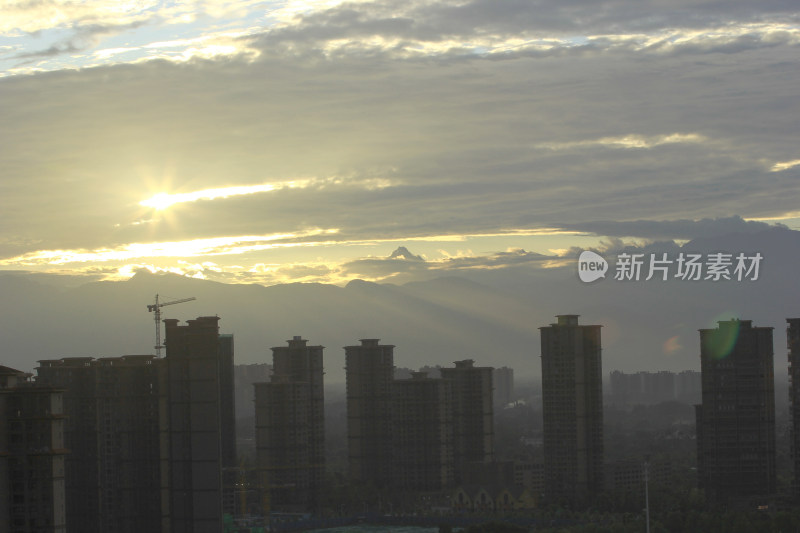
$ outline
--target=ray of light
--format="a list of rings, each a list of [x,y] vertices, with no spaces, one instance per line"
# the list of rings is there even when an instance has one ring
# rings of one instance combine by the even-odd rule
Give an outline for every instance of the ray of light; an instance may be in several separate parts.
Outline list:
[[[220,237],[179,241],[144,243],[131,243],[112,248],[39,250],[0,260],[0,266],[12,266],[61,265],[71,263],[126,261],[139,258],[194,257],[244,254],[278,248],[326,246],[366,246],[384,243],[405,242],[457,242],[479,237],[529,236],[550,235],[580,235],[580,232],[568,231],[549,228],[529,229],[512,229],[496,232],[405,237],[374,239],[336,239],[314,240],[313,237],[329,237],[340,233],[340,229],[332,228],[325,229],[315,228],[307,230],[281,234]]]
[[[253,185],[240,185],[206,189],[184,193],[166,193],[162,192],[139,202],[140,206],[161,210],[166,209],[175,204],[205,200],[209,200],[277,191],[285,189],[303,189],[315,186],[320,187],[345,184],[371,190],[381,189],[396,186],[402,182],[381,177],[376,177],[361,179],[350,177],[332,176],[323,178],[303,178]]]
[[[192,257],[235,254],[284,246],[309,245],[293,241],[314,236],[336,234],[338,229],[313,229],[300,232],[280,234],[249,236],[219,237],[181,241],[146,243],[131,243],[113,248],[61,250],[42,250],[28,253],[12,258],[0,260],[0,265],[26,265],[121,261],[147,257]]]
[[[159,193],[147,199],[140,201],[139,205],[152,208],[158,210],[162,210],[179,203],[192,202],[200,200],[211,200],[219,198],[227,198],[233,196],[247,195],[273,191],[285,188],[300,188],[307,187],[313,180],[295,180],[291,181],[245,186],[236,186],[206,189],[187,193],[177,193],[173,194],[165,193]]]

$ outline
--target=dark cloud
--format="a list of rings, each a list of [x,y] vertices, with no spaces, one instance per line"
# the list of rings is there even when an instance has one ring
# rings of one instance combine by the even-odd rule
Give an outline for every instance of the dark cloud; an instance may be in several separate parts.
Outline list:
[[[780,231],[786,227],[781,225],[776,226],[757,221],[747,221],[738,216],[724,218],[693,220],[671,220],[663,221],[647,220],[625,221],[593,221],[574,224],[556,224],[562,229],[586,232],[601,236],[616,237],[635,237],[647,239],[670,239],[687,240],[720,236],[732,234],[752,234],[762,232],[766,230]]]
[[[412,275],[411,278],[416,279],[420,276],[431,270],[431,266],[427,263],[416,260],[379,258],[365,258],[347,262],[342,265],[342,271],[345,276],[362,278],[383,280],[394,279],[401,275]]]
[[[477,0],[470,2],[404,2],[388,1],[353,4],[347,3],[298,17],[293,25],[266,32],[254,40],[255,44],[271,57],[274,51],[319,58],[323,55],[343,57],[353,54],[386,55],[394,57],[420,56],[414,52],[422,45],[445,45],[436,54],[453,59],[468,57],[488,57],[500,59],[561,56],[565,54],[588,54],[610,50],[629,52],[690,53],[731,53],[784,44],[797,44],[789,32],[770,31],[768,23],[789,23],[798,19],[796,6],[786,0],[762,3],[745,1],[723,5],[718,2],[694,2],[677,5],[673,2],[582,2],[509,0],[499,3],[493,0]],[[501,50],[490,50],[493,44],[512,37],[519,39],[515,45]],[[343,49],[324,44],[348,41]],[[745,23],[753,26],[750,32],[743,31]],[[382,44],[367,44],[377,37]]]
[[[526,264],[540,264],[555,259],[555,256],[549,256],[527,251],[523,249],[517,249],[512,251],[498,252],[490,255],[471,257],[459,257],[451,258],[443,262],[442,269],[449,270],[476,269],[490,269],[505,268],[510,266]]]
[[[296,24],[279,34],[285,37],[305,35],[309,37],[325,38],[372,34],[388,35],[435,41],[447,37],[475,34],[496,34],[530,32],[545,32],[551,35],[577,35],[591,33],[649,32],[660,29],[682,27],[697,29],[717,26],[728,21],[760,22],[769,17],[797,17],[797,6],[790,1],[758,2],[750,0],[739,2],[687,2],[682,5],[671,2],[650,1],[637,3],[608,1],[594,2],[550,0],[546,1],[510,0],[499,3],[492,0],[475,0],[470,2],[403,2],[391,1],[351,4],[347,3],[300,17]]]
[[[554,256],[548,256],[520,249],[483,255],[451,257],[433,261],[424,261],[420,256],[416,256],[403,247],[400,247],[406,252],[401,255],[394,253],[386,258],[366,258],[349,261],[342,265],[342,273],[346,276],[398,282],[430,278],[464,271],[483,270],[496,270],[525,265],[532,266],[541,266],[547,262],[558,259]]]
[[[648,242],[641,242],[641,243],[626,241],[617,237],[610,237],[601,241],[599,246],[586,248],[572,247],[561,257],[573,259],[577,259],[581,253],[586,250],[590,250],[609,258],[623,253],[632,254],[636,253],[638,254],[673,253],[680,249],[680,246],[672,240]],[[568,263],[564,265],[574,269],[574,263]]]

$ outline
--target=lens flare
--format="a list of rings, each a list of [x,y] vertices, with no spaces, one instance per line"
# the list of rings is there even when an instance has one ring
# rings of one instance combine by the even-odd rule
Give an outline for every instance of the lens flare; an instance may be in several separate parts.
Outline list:
[[[720,320],[716,329],[710,330],[710,334],[704,337],[702,349],[713,359],[725,359],[732,351],[736,344],[739,334],[740,324],[738,320]]]

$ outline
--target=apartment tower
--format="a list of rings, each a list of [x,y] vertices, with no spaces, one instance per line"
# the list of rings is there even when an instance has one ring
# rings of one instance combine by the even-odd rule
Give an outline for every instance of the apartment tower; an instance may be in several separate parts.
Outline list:
[[[437,491],[449,486],[454,478],[453,383],[448,380],[427,378],[427,372],[412,372],[411,379],[395,380],[393,385],[394,463],[396,474],[394,487],[404,491]]]
[[[393,345],[380,345],[378,339],[361,339],[359,345],[345,347],[348,442],[348,451],[351,482],[378,487],[388,486],[392,481],[393,474],[392,461],[392,423],[391,416],[393,369]]]
[[[791,453],[793,461],[794,473],[793,491],[796,497],[800,495],[800,318],[787,318],[787,343],[789,367],[790,389],[791,429]]]
[[[288,511],[318,511],[321,505],[325,473],[324,436],[323,346],[308,346],[306,340],[296,335],[286,346],[272,348],[274,373],[269,383],[255,383],[256,435],[256,447],[258,466],[263,487],[269,490],[270,508]]]
[[[699,488],[704,489],[708,502],[723,505],[763,501],[776,491],[776,458],[773,356],[773,327],[753,327],[750,320],[719,321],[716,329],[700,329],[702,388],[702,404],[696,406]]]
[[[514,400],[514,369],[507,367],[502,367],[493,369],[493,401],[495,409],[501,409]]]
[[[0,531],[11,533],[66,533],[66,524],[64,463],[67,452],[64,446],[63,435],[64,420],[62,396],[62,390],[29,382],[28,374],[0,365]]]
[[[228,374],[223,372],[223,362],[228,360],[221,352],[221,344],[218,325],[219,317],[206,316],[187,321],[187,325],[179,325],[177,319],[164,319],[166,354],[164,361],[161,427],[162,487],[162,507],[163,529],[175,533],[219,533],[222,529],[222,462],[226,447],[224,440],[231,437],[223,434],[225,411],[223,398],[232,397],[232,368]]]
[[[540,328],[541,346],[545,496],[548,501],[580,507],[584,506],[603,489],[603,412],[601,346],[601,325],[578,325],[578,315],[558,315],[556,323]]]
[[[454,368],[441,368],[441,378],[452,383],[453,406],[454,456],[455,470],[454,475],[456,483],[464,483],[466,471],[471,463],[490,463],[494,457],[493,396],[492,391],[493,367],[476,367],[472,359],[454,362]]]
[[[39,361],[37,382],[64,389],[65,443],[70,452],[66,457],[66,502],[67,520],[71,529],[89,532],[108,532],[133,533],[144,530],[160,531],[159,404],[159,362],[153,355],[128,355],[120,357],[99,358],[78,357]]]

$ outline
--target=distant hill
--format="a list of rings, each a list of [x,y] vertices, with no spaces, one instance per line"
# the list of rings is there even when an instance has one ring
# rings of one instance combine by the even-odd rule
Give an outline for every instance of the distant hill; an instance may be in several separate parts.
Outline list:
[[[95,282],[77,286],[23,273],[0,273],[0,330],[4,344],[0,364],[30,371],[39,359],[73,356],[112,356],[154,352],[154,321],[146,307],[158,292],[162,301],[193,296],[198,300],[163,308],[164,316],[184,320],[203,315],[220,315],[221,331],[234,334],[237,363],[271,362],[271,346],[279,346],[296,334],[325,347],[326,379],[331,383],[344,381],[344,347],[368,336],[396,346],[395,364],[414,368],[427,364],[449,365],[454,360],[472,358],[482,365],[514,367],[518,376],[536,376],[540,373],[538,327],[552,323],[555,314],[580,314],[582,323],[603,325],[603,370],[678,370],[699,367],[697,329],[714,326],[715,320],[734,317],[753,320],[755,325],[775,327],[776,377],[785,376],[785,317],[800,316],[800,287],[797,280],[800,261],[800,231],[775,230],[749,235],[735,235],[689,242],[682,249],[695,251],[760,252],[764,257],[759,281],[695,282],[683,281],[615,282],[611,270],[608,279],[585,285],[578,280],[574,267],[543,269],[517,267],[499,270],[475,270],[400,286],[355,280],[343,287],[319,284],[257,285],[231,285],[164,274],[139,273],[125,282]],[[415,254],[403,249],[402,255],[417,261]]]

